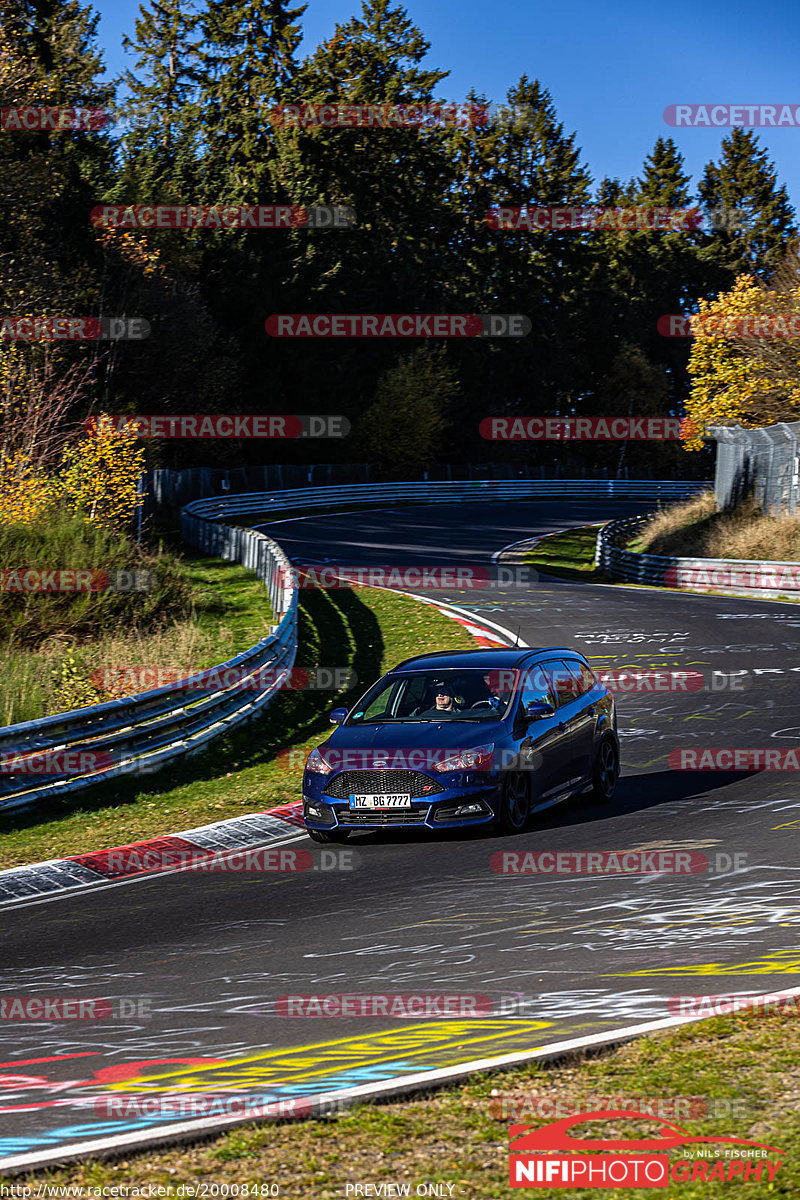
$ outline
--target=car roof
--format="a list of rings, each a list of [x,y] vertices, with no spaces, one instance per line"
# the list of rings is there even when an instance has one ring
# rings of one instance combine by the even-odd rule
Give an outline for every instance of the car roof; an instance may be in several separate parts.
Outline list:
[[[478,649],[466,651],[445,651],[428,653],[410,658],[400,663],[386,674],[396,674],[428,669],[447,669],[468,667],[489,670],[500,668],[518,667],[539,657],[556,652],[582,658],[580,652],[562,646],[560,647],[511,647],[495,649]]]

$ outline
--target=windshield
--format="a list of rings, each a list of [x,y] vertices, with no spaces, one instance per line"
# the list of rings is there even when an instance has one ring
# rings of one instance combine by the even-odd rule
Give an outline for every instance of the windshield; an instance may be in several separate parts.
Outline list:
[[[347,725],[392,722],[495,721],[504,717],[509,711],[517,683],[519,671],[508,668],[496,669],[460,668],[402,674],[379,681],[361,700],[347,721]]]

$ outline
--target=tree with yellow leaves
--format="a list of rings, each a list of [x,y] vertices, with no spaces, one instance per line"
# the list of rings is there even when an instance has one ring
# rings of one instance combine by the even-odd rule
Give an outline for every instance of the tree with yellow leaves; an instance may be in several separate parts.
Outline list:
[[[96,423],[94,433],[86,436],[65,450],[58,478],[59,495],[66,508],[92,522],[107,528],[122,529],[128,525],[143,502],[143,496],[137,494],[137,484],[144,467],[145,451],[137,446],[137,439],[128,432],[115,430],[109,421],[101,417]]]
[[[138,492],[138,481],[144,466],[144,450],[136,446],[136,438],[127,432],[114,429],[109,422],[100,418],[96,424],[96,433],[88,435],[65,448],[58,471],[47,475],[23,449],[0,457],[0,521],[9,524],[18,523],[32,525],[42,522],[57,507],[109,530],[122,530],[129,525],[144,499]]]
[[[694,339],[688,365],[692,391],[686,405],[687,419],[683,443],[688,451],[703,447],[702,429],[710,425],[737,423],[749,428],[785,421],[800,419],[800,338],[789,336],[746,336],[740,333],[742,318],[761,315],[790,317],[800,315],[800,260],[792,254],[767,287],[750,274],[737,277],[731,290],[708,301],[700,300],[698,312],[690,324]]]

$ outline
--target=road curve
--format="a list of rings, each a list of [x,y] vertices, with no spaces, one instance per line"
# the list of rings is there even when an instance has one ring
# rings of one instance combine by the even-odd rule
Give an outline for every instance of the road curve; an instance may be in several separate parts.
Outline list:
[[[353,872],[260,876],[176,874],[10,909],[0,931],[0,998],[31,995],[148,997],[149,1015],[104,1022],[2,1023],[0,1163],[109,1136],[157,1130],[165,1118],[121,1116],[99,1098],[190,1089],[301,1096],[494,1055],[667,1016],[676,995],[776,990],[798,983],[800,789],[792,772],[735,773],[671,771],[669,751],[684,747],[792,747],[800,743],[800,610],[795,605],[547,580],[507,589],[430,593],[515,630],[531,645],[573,645],[598,666],[674,667],[706,672],[753,671],[740,691],[629,695],[618,699],[624,771],[614,804],[600,808],[583,798],[544,814],[526,834],[510,840],[453,832],[430,837],[415,831],[353,838],[359,864]],[[495,550],[526,536],[635,513],[640,502],[529,503],[426,506],[280,521],[262,527],[297,561],[352,565],[487,564]],[[276,1016],[272,1003],[280,995],[343,992],[476,994],[520,999],[514,1016],[405,1021],[358,1017],[319,1020]],[[559,851],[688,850],[706,854],[713,869],[690,875],[499,875],[490,868],[490,856],[504,848]],[[287,845],[310,846],[304,833],[288,831]],[[739,871],[724,867],[737,854]]]

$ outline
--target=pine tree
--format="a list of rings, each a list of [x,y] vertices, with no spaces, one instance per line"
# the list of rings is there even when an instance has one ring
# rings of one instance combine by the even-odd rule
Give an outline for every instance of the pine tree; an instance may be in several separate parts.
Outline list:
[[[134,55],[137,74],[127,69],[121,80],[128,95],[120,111],[132,124],[122,142],[122,161],[117,196],[129,202],[158,200],[163,203],[192,203],[197,179],[198,123],[195,75],[197,67],[198,44],[195,35],[199,18],[193,10],[193,0],[149,0],[149,4],[141,4],[135,24],[136,38],[123,37],[123,44],[127,52]]]
[[[302,37],[299,21],[307,5],[292,7],[289,0],[208,0],[200,22],[202,41],[198,73],[200,113],[203,133],[207,187],[225,202],[267,202],[271,186],[274,149],[270,111],[286,97],[294,101],[295,53]]]
[[[452,166],[445,149],[446,129],[403,127],[295,128],[288,126],[275,129],[276,178],[293,204],[347,204],[355,210],[357,226],[353,232],[296,230],[287,237],[292,273],[282,290],[277,285],[285,276],[265,269],[266,240],[259,244],[262,308],[277,294],[278,311],[387,312],[463,311],[460,298],[454,299],[444,200],[452,181]],[[446,73],[423,65],[429,46],[403,8],[382,0],[365,0],[360,15],[336,27],[333,37],[313,51],[300,68],[290,100],[310,104],[399,104],[431,102]],[[356,414],[353,407],[374,394],[377,380],[392,364],[397,348],[377,338],[348,345],[336,343],[265,345],[252,371],[262,390],[268,386],[272,362],[278,360],[288,394],[325,395],[341,411]]]
[[[672,138],[659,137],[651,153],[646,159],[641,177],[637,180],[636,195],[637,202],[657,207],[682,208],[689,205],[691,198],[691,178],[684,170],[684,160]]]
[[[481,444],[476,428],[486,412],[554,415],[569,410],[580,374],[585,330],[582,326],[584,278],[590,265],[589,235],[569,231],[509,231],[499,229],[490,233],[485,246],[477,233],[472,257],[477,268],[471,283],[470,299],[478,312],[523,313],[532,319],[532,333],[518,340],[479,341],[454,347],[454,359],[469,391],[470,437],[463,444],[464,455],[486,454],[489,443]],[[484,156],[478,167],[490,187],[492,204],[511,208],[585,205],[590,197],[591,177],[573,133],[566,133],[549,92],[537,81],[524,76],[506,95],[508,119],[502,119],[475,138]],[[477,184],[475,197],[482,200],[486,190]],[[525,448],[529,457],[535,448]]]
[[[80,0],[24,0],[15,24],[19,41],[18,50],[33,61],[40,84],[46,88],[49,102],[71,107],[101,107],[110,100],[113,88],[98,81],[103,69],[103,59],[97,40],[98,14],[88,5],[81,5]]]
[[[717,280],[718,288],[731,283],[735,274],[748,271],[765,278],[781,264],[791,239],[798,234],[785,185],[778,185],[776,170],[754,131],[735,128],[729,137],[722,140],[720,161],[707,163],[699,189],[702,202],[708,210],[718,210],[741,218],[742,228],[722,229],[708,244],[708,258],[724,274]]]

